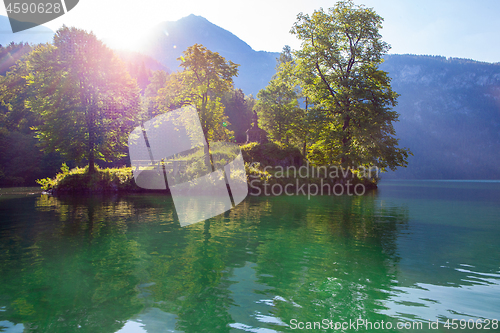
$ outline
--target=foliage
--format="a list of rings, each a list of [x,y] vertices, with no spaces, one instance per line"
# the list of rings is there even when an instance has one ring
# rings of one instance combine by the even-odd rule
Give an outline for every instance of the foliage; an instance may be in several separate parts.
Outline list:
[[[9,69],[11,67],[20,59],[26,54],[30,52],[32,48],[28,43],[17,43],[11,42],[9,45],[5,46],[0,45],[0,75],[6,75],[6,73]]]
[[[0,125],[5,128],[11,131],[16,130],[25,133],[31,133],[30,128],[39,122],[39,117],[26,106],[25,101],[36,96],[33,89],[28,89],[27,74],[28,76],[27,64],[24,60],[28,56],[24,56],[23,61],[19,61],[16,66],[13,66],[6,76],[0,78],[0,96],[1,100],[0,111]]]
[[[0,186],[18,186],[33,183],[35,179],[41,175],[42,167],[41,163],[42,158],[42,154],[39,149],[35,146],[36,140],[30,135],[17,131],[9,131],[4,128],[0,130]]]
[[[245,162],[245,171],[247,175],[248,181],[249,182],[258,178],[259,182],[265,182],[270,183],[272,180],[272,176],[269,172],[269,171],[263,169],[260,164],[259,162],[249,163]]]
[[[266,154],[257,154],[253,151],[251,155],[261,157],[250,159],[248,156],[248,148],[244,154],[250,162],[245,162],[245,167],[249,189],[254,195],[263,194],[265,190],[269,193],[269,187],[275,184],[279,184],[282,188],[286,187],[294,191],[298,188],[305,186],[308,187],[313,183],[319,190],[323,185],[326,194],[329,187],[339,183],[346,191],[348,187],[352,192],[352,187],[358,184],[362,184],[365,189],[373,189],[377,187],[378,178],[375,172],[371,173],[367,172],[357,172],[360,170],[353,170],[346,179],[342,171],[335,167],[330,168],[326,167],[319,168],[308,163],[302,164],[288,164],[289,160],[285,159],[286,163],[276,163],[276,161],[269,161]],[[259,159],[265,162],[254,162]],[[252,144],[251,145],[255,150],[256,145]],[[256,192],[251,191],[256,190]]]
[[[294,147],[272,142],[262,144],[254,142],[240,146],[244,161],[250,163],[257,162],[264,167],[269,165],[272,166],[282,165],[283,166],[294,165],[298,166],[303,162],[303,158],[298,149]]]
[[[147,119],[151,119],[160,114],[156,100],[158,93],[158,91],[166,85],[168,78],[168,73],[162,70],[158,70],[153,73],[150,82],[146,88],[144,94],[143,104],[146,111],[146,115]]]
[[[215,170],[225,169],[224,167],[238,157],[239,151],[238,146],[235,145],[229,146],[224,142],[210,142],[208,150],[206,147],[200,147],[174,155],[170,158],[165,160],[167,172],[173,169],[168,165],[172,160],[180,164],[179,171],[176,175],[170,174],[172,180],[177,184],[187,182],[206,175],[212,165]],[[207,159],[207,154],[211,155]]]
[[[61,168],[61,172],[57,174],[54,178],[46,178],[37,180],[37,183],[45,190],[52,190],[58,193],[71,193],[76,192],[80,193],[91,192],[103,192],[126,191],[130,191],[138,189],[133,181],[132,169],[130,167],[114,168],[108,168],[102,169],[97,166],[94,174],[89,173],[89,166],[83,168],[79,167],[70,170],[64,162]]]
[[[241,89],[233,89],[223,94],[221,101],[225,107],[225,114],[227,115],[229,124],[228,128],[234,132],[235,141],[241,143],[246,141],[246,132],[251,126],[251,121],[253,113],[252,110],[256,102],[256,100],[251,95],[246,97]]]
[[[139,63],[136,61],[130,61],[126,63],[127,70],[131,77],[135,79],[142,93],[144,92],[150,82],[150,78],[151,78],[153,74],[151,70],[146,67],[144,60]]]
[[[277,58],[276,72],[269,83],[267,87],[261,90],[258,95],[259,100],[256,106],[256,110],[260,116],[261,126],[269,133],[270,139],[281,143],[293,145],[302,149],[302,155],[306,156],[307,147],[311,142],[315,128],[315,123],[314,112],[308,109],[308,97],[303,95],[299,85],[301,80],[298,80],[297,65],[289,46],[288,45],[283,48],[279,58]],[[302,107],[305,101],[305,108]]]
[[[268,132],[270,139],[278,142],[287,144],[297,137],[295,129],[295,125],[303,121],[305,114],[299,106],[299,93],[297,84],[293,77],[294,75],[295,65],[293,61],[288,61],[280,64],[278,61],[277,72],[269,83],[266,88],[260,90],[257,96],[259,100],[256,107],[262,128]],[[282,54],[281,58],[285,60],[290,59]]]
[[[398,118],[398,114],[390,109],[396,105],[397,94],[392,91],[388,74],[377,67],[383,61],[382,55],[388,51],[389,45],[381,40],[379,30],[383,19],[371,9],[363,6],[357,6],[350,0],[340,1],[326,12],[322,9],[315,11],[311,16],[300,13],[291,31],[302,41],[301,49],[295,52],[301,88],[311,103],[316,122],[312,161],[319,164],[337,164],[345,167],[355,165],[395,169],[398,166],[406,166],[409,150],[405,148],[398,148],[393,124]]]
[[[158,91],[157,103],[160,111],[165,112],[173,110],[186,105],[195,105],[198,111],[202,128],[207,141],[216,141],[221,140],[228,141],[232,140],[232,133],[223,124],[228,123],[228,119],[224,112],[224,106],[221,102],[221,97],[224,93],[233,89],[233,76],[237,75],[237,69],[238,65],[211,51],[199,44],[195,44],[183,52],[183,56],[177,60],[182,60],[181,66],[184,71],[170,74],[164,87]]]
[[[38,140],[33,137],[33,133],[30,128],[39,124],[40,118],[24,105],[29,96],[33,96],[33,92],[26,88],[26,64],[23,57],[5,76],[0,78],[0,181],[0,186],[10,186],[33,185],[36,179],[48,175],[54,174],[63,160],[59,153],[43,153],[38,146]]]
[[[136,82],[130,78],[123,63],[100,41],[92,34],[79,29],[63,27],[57,31],[53,43],[39,46],[31,52],[26,61],[26,81],[28,90],[33,92],[27,96],[26,104],[42,120],[34,128],[45,152],[59,151],[71,160],[81,161],[85,158],[89,164],[89,171],[93,172],[95,158],[108,161],[123,156],[129,131],[134,125],[139,107],[139,93]]]

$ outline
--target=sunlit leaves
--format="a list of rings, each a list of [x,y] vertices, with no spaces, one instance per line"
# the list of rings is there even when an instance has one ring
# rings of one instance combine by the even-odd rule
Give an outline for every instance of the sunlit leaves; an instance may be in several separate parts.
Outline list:
[[[79,29],[63,27],[55,35],[53,44],[42,45],[33,50],[26,60],[26,73],[23,77],[26,81],[26,88],[33,93],[26,98],[26,106],[40,117],[41,121],[36,127],[37,135],[46,151],[59,151],[71,159],[79,161],[86,160],[93,164],[94,158],[109,160],[122,156],[126,146],[126,139],[138,116],[139,94],[136,82],[130,78],[123,63],[100,41],[92,34]]]
[[[340,1],[326,12],[322,9],[315,11],[311,16],[300,13],[291,31],[302,41],[301,49],[295,52],[297,71],[303,94],[308,97],[314,111],[318,114],[317,139],[311,150],[310,158],[316,163],[325,164],[340,164],[345,167],[355,165],[374,165],[383,169],[387,168],[394,169],[398,166],[406,166],[406,159],[410,151],[405,148],[398,148],[393,123],[398,117],[397,113],[390,109],[396,105],[397,94],[391,90],[389,76],[377,67],[383,60],[382,56],[389,50],[389,45],[382,40],[379,31],[383,19],[372,9],[356,5],[350,0]]]
[[[290,141],[296,138],[294,128],[294,124],[302,120],[303,112],[300,110],[298,100],[299,95],[298,88],[289,77],[293,75],[294,66],[291,62],[287,62],[280,65],[276,74],[265,89],[260,90],[257,96],[259,100],[256,107],[260,116],[260,126],[267,131],[272,140],[282,143],[291,143]]]
[[[181,66],[184,71],[169,75],[163,88],[158,91],[157,102],[159,110],[164,112],[173,110],[186,105],[193,105],[197,108],[204,133],[207,140],[212,141],[222,140],[229,141],[232,134],[223,124],[225,121],[228,126],[228,120],[224,113],[224,105],[220,102],[223,94],[233,89],[233,77],[237,75],[237,65],[216,53],[209,50],[199,44],[195,44],[187,49],[178,60],[182,60]]]

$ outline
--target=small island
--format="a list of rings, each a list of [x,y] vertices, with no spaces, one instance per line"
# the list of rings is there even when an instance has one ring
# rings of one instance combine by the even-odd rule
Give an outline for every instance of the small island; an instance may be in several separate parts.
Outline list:
[[[358,184],[375,188],[381,172],[406,166],[410,150],[398,147],[393,125],[399,115],[392,110],[398,95],[392,90],[388,74],[378,68],[388,48],[377,33],[382,18],[373,12],[367,12],[358,18],[356,25],[368,27],[359,31],[358,40],[363,40],[362,44],[352,44],[350,40],[336,40],[320,31],[328,31],[329,20],[346,20],[319,9],[311,17],[300,15],[291,32],[302,41],[302,48],[294,51],[286,45],[276,62],[276,72],[267,85],[254,98],[235,88],[233,79],[238,73],[239,65],[200,44],[195,44],[184,50],[180,59],[180,70],[172,73],[163,70],[151,71],[144,66],[144,58],[122,58],[91,33],[75,28],[65,26],[58,30],[52,43],[34,47],[19,45],[24,55],[5,75],[2,93],[10,132],[19,132],[24,139],[33,134],[41,154],[52,160],[49,169],[54,173],[38,178],[37,182],[49,193],[84,193],[141,191],[134,181],[128,149],[131,132],[155,117],[189,105],[197,110],[206,145],[205,158],[217,152],[210,150],[210,142],[237,142],[242,152],[250,189],[254,177],[261,180],[262,186],[295,183],[294,187],[313,183],[319,186],[343,186],[347,189]],[[320,173],[309,172],[298,180],[293,168],[324,170]],[[183,156],[184,164],[195,163],[194,156]],[[63,167],[54,177],[56,161]],[[322,45],[313,45],[315,39],[323,39]],[[54,68],[45,75],[39,75],[46,68]],[[341,26],[336,26],[339,34],[346,33]],[[40,176],[45,170],[32,173]],[[353,7],[348,0],[343,5]],[[165,145],[179,144],[165,141]],[[336,168],[336,172],[323,171]]]

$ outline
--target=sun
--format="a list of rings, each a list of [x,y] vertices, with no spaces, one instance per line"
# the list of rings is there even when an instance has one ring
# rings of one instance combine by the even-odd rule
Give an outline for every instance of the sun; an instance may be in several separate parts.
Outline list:
[[[106,37],[102,38],[103,42],[109,47],[113,49],[120,50],[126,50],[140,52],[143,45],[147,36],[146,31],[128,30],[123,30],[122,32],[113,34]]]

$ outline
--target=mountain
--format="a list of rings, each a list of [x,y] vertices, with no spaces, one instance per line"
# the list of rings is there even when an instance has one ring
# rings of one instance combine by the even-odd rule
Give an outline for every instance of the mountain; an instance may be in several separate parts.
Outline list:
[[[387,55],[381,69],[387,71],[392,79],[392,87],[400,96],[395,110],[400,114],[400,121],[394,125],[400,141],[400,146],[409,147],[415,155],[409,159],[409,167],[383,176],[387,178],[439,179],[500,179],[500,65],[463,59],[457,59],[434,56],[398,55]]]
[[[40,25],[24,31],[13,33],[12,30],[9,19],[8,17],[0,15],[0,45],[6,46],[10,44],[11,42],[18,43],[22,42],[32,44],[36,44],[50,42],[53,40],[54,31],[44,26]]]
[[[279,53],[256,51],[240,39],[228,31],[216,26],[201,16],[191,15],[174,22],[163,22],[144,34],[144,42],[140,48],[141,52],[156,59],[172,71],[180,70],[179,66],[180,61],[176,61],[188,47],[196,43],[201,44],[213,52],[217,52],[228,60],[240,65],[238,77],[234,78],[235,86],[241,89],[247,94],[256,95],[259,90],[266,86],[275,72],[276,58],[279,57]]]

